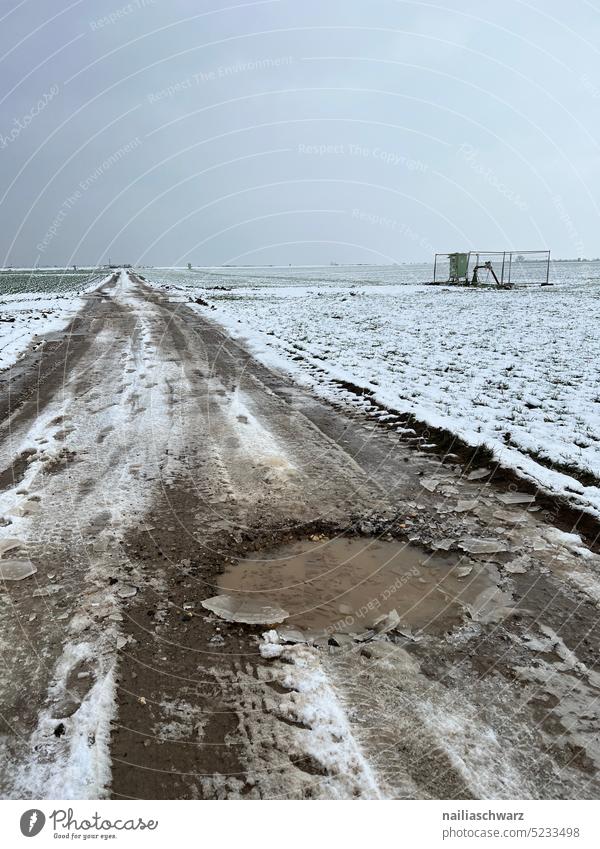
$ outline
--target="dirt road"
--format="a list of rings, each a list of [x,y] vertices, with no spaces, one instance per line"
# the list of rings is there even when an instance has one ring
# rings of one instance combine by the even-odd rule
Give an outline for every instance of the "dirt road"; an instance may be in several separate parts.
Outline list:
[[[533,497],[490,479],[490,471],[408,445],[396,432],[350,403],[332,407],[260,364],[210,320],[210,310],[176,302],[132,273],[120,272],[89,297],[83,311],[64,333],[55,334],[0,377],[0,568],[38,570],[21,580],[1,582],[0,794],[9,798],[241,798],[596,798],[600,789],[598,622],[600,559],[576,537],[557,530]],[[260,560],[270,548],[305,539],[329,552],[340,534],[369,546],[392,546],[412,563],[409,572],[379,570],[377,587],[368,579],[359,585],[366,610],[337,605],[343,626],[286,640],[266,628],[226,622],[202,608],[202,599],[218,594],[242,557]],[[363,620],[384,598],[388,608],[400,610],[402,622],[386,632]],[[305,606],[307,577],[298,576],[297,619],[310,618]],[[335,586],[339,589],[347,572],[337,569]]]

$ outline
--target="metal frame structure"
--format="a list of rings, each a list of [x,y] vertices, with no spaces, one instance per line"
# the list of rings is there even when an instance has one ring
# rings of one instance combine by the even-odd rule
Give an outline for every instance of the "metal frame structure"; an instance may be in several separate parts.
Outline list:
[[[535,251],[471,251],[460,253],[436,253],[434,257],[434,270],[433,285],[439,285],[443,284],[464,286],[479,285],[488,285],[480,280],[480,271],[486,272],[486,280],[492,275],[495,286],[501,288],[511,288],[515,285],[513,281],[513,266],[523,256],[523,262],[528,263],[526,257],[534,255],[539,257],[544,266],[540,279],[533,282],[542,286],[549,285],[550,261],[550,250],[543,250]],[[438,276],[439,258],[445,258],[452,264],[451,257],[467,256],[466,267],[466,273],[459,278],[439,280]]]

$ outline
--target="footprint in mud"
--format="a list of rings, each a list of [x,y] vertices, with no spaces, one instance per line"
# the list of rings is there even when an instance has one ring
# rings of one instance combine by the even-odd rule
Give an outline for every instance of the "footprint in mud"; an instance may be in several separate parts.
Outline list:
[[[82,660],[72,668],[66,680],[63,694],[54,703],[51,708],[51,716],[56,719],[64,719],[72,716],[80,708],[85,697],[94,685],[96,678],[94,665],[92,661]]]
[[[9,514],[16,517],[26,517],[38,513],[40,509],[40,504],[39,500],[29,499],[19,503],[10,510]]]
[[[110,524],[112,517],[111,511],[106,510],[98,513],[91,519],[88,526],[91,534],[97,534]]]
[[[53,474],[66,468],[69,464],[77,461],[77,457],[76,452],[71,451],[64,446],[55,456],[45,456],[41,458],[44,472],[48,474]]]
[[[96,483],[96,478],[88,478],[81,482],[79,489],[79,494],[84,496],[90,494],[94,490]]]
[[[117,406],[117,402],[111,402],[95,409],[92,405],[88,405],[88,409],[89,413],[93,415],[97,415],[106,411],[113,407]],[[115,393],[122,392],[122,388],[121,390],[115,390]]]
[[[0,491],[4,491],[13,487],[22,481],[29,465],[38,451],[32,448],[24,451],[16,457],[12,464],[0,473]]]
[[[68,435],[70,435],[75,429],[72,427],[66,427],[54,433],[54,439],[58,441],[64,441]]]
[[[131,415],[136,416],[141,413],[145,412],[146,408],[140,404],[140,396],[138,392],[133,392],[128,396],[127,401],[131,407]]]

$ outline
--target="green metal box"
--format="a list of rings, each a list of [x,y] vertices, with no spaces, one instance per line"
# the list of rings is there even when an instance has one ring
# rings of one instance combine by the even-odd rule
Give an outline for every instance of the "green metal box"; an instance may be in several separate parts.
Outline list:
[[[451,253],[449,256],[449,281],[456,281],[467,277],[468,267],[468,263],[469,253]]]

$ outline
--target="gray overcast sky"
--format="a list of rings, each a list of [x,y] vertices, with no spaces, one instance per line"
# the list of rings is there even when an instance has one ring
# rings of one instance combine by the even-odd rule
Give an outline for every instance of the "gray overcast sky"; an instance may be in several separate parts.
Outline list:
[[[551,248],[555,257],[600,255],[600,10],[589,0],[406,2],[402,0],[274,0],[258,3],[169,0],[74,0],[0,0],[0,135],[1,265],[97,263],[108,260],[148,264],[388,262],[430,260],[434,250]]]

